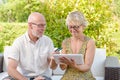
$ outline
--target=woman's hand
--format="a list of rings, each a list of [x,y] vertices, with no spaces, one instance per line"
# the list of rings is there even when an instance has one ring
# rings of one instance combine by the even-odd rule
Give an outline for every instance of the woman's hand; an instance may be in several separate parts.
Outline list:
[[[65,57],[61,57],[60,60],[60,62],[65,64],[71,67],[76,67],[77,65],[73,59],[69,59]]]

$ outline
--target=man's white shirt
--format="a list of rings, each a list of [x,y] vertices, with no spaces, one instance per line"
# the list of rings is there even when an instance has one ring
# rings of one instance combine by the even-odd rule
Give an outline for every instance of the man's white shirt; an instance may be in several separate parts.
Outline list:
[[[14,60],[18,61],[19,65],[18,63],[18,68],[17,68],[19,72],[25,76],[34,76],[43,75],[49,77],[51,76],[51,74],[49,66],[47,59],[48,58],[52,55],[51,54],[54,50],[54,48],[52,40],[48,37],[44,35],[38,39],[36,43],[33,43],[30,39],[27,32],[25,34],[15,40],[12,46],[12,48],[11,52],[9,56],[9,58],[16,59]]]

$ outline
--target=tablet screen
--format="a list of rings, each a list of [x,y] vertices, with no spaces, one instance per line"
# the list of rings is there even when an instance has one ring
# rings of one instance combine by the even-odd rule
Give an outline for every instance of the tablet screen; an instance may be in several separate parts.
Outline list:
[[[74,59],[77,65],[78,64],[84,64],[83,55],[81,54],[54,54],[53,57],[54,57],[57,64],[60,64],[61,63],[59,59],[61,57],[65,57],[69,59]]]

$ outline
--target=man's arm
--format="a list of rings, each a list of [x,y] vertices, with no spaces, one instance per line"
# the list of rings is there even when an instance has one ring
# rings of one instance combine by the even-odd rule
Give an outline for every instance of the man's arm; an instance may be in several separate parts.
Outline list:
[[[17,80],[29,80],[17,71],[18,62],[16,60],[9,58],[8,61],[8,74],[12,77]]]

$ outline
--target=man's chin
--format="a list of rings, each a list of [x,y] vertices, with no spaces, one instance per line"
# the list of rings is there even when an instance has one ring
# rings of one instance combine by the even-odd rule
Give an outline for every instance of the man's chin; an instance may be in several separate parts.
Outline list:
[[[39,38],[43,36],[44,35],[37,35],[39,36],[35,36]]]

